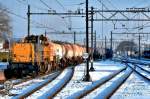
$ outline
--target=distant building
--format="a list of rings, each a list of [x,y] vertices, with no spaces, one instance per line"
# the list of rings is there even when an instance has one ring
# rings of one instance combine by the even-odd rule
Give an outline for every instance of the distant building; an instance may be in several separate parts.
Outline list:
[[[132,41],[124,41],[120,42],[121,43],[117,46],[116,50],[117,54],[124,55],[122,56],[135,55],[136,54],[138,50],[138,46]]]

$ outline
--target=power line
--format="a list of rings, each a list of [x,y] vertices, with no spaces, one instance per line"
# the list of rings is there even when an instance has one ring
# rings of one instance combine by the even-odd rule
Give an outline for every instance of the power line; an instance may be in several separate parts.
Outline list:
[[[28,5],[30,4],[21,0],[15,0],[18,2],[23,5]],[[46,11],[49,9],[45,9],[34,5],[32,5],[33,7],[38,9],[41,10],[45,10],[43,11],[47,10]]]
[[[4,11],[15,16],[20,18],[24,20],[27,20],[27,18],[13,12],[6,9],[0,9],[2,11]],[[48,27],[42,24],[37,22],[34,20],[32,20],[33,25],[34,24],[37,24],[44,27],[48,29],[52,29],[56,31],[54,28]]]
[[[69,23],[68,28],[71,32],[72,28],[72,23],[71,16],[69,16],[69,22],[70,24]],[[62,3],[57,0],[54,0],[64,9],[62,10],[66,10],[67,12],[67,10],[63,5]]]
[[[42,0],[40,0],[40,2],[50,9],[51,10],[53,9]],[[62,20],[63,18],[64,23],[67,27],[68,29],[68,25],[65,19],[59,15],[58,15]]]
[[[49,7],[49,5],[48,5],[42,0],[40,0],[40,2],[50,9],[51,9],[53,8]]]
[[[54,0],[65,10],[67,10],[58,0]]]
[[[112,8],[113,6],[115,9],[119,9],[115,6],[114,5],[110,0],[106,0],[111,6],[112,4]]]
[[[64,6],[79,6],[85,4],[85,2],[82,2],[80,3],[73,4],[67,5]]]

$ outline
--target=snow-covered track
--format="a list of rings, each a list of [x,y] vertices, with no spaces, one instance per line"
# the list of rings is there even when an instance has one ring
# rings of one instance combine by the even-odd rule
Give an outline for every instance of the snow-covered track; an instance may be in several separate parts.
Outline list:
[[[150,62],[144,62],[130,59],[126,59],[116,58],[111,59],[114,61],[120,62],[123,61],[121,62],[126,62],[134,64],[145,65],[150,65]]]
[[[30,78],[17,79],[9,79],[10,83],[11,81],[13,85],[17,85],[30,80],[34,78],[28,77]],[[4,88],[3,84],[0,85],[0,90],[3,90]]]
[[[57,71],[59,72],[56,72],[51,75],[50,75],[49,79],[40,83],[35,85],[35,84],[32,86],[31,86],[25,90],[21,93],[13,97],[13,99],[23,99],[30,95],[41,88],[45,86],[56,78],[60,75],[61,71]]]
[[[22,78],[18,79],[15,78],[11,79],[7,79],[11,82],[12,82],[13,85],[18,85],[24,82],[26,82],[33,79],[40,78],[41,76],[41,78],[45,76],[46,75],[48,74],[43,74],[45,75],[39,75],[35,77],[25,77],[21,79]],[[0,84],[0,90],[3,90],[4,88],[4,84]]]
[[[137,65],[150,65],[149,63],[143,63],[135,61],[131,61],[126,59],[127,60],[123,60],[119,59],[121,60],[118,59],[117,61],[121,61],[125,63],[129,63],[138,68],[139,68],[145,72],[150,72],[148,71],[143,69],[142,67],[142,69]],[[132,66],[130,66],[133,70],[135,72],[141,77],[144,78],[145,81],[148,81],[148,84],[150,82],[150,78],[145,75],[144,75],[137,70],[135,70],[137,69],[132,67]],[[114,59],[114,61],[115,61],[115,60]]]
[[[124,71],[124,69],[125,71],[127,67],[125,67],[115,72],[114,73],[102,78],[99,80],[94,82],[90,85],[84,88],[84,89],[77,92],[68,97],[68,99],[77,99],[82,98],[93,91],[94,90],[96,89],[110,80],[116,76],[120,73]]]
[[[136,67],[139,68],[145,72],[149,74],[150,74],[150,71],[147,70],[136,64]]]
[[[69,84],[68,83],[71,79],[74,73],[74,67],[71,67],[67,68],[56,78],[51,82],[49,83],[45,86],[44,86],[40,89],[31,94],[30,96],[26,97],[27,99],[36,98],[45,99],[54,97],[54,96],[62,90],[65,86],[65,85]]]
[[[140,72],[141,71],[136,70],[136,68],[132,68],[134,71],[135,72],[140,76],[144,78],[144,80],[148,82],[149,84],[150,82],[150,78]],[[136,67],[138,65],[134,64],[132,64]],[[143,70],[144,71],[146,72],[147,71]],[[139,67],[138,66],[138,68],[139,68]]]
[[[96,99],[109,99],[120,87],[128,78],[132,73],[133,71],[129,66],[124,73],[122,73],[120,77],[113,81],[113,83],[112,83],[102,91],[94,98]],[[126,65],[128,65],[127,63]]]

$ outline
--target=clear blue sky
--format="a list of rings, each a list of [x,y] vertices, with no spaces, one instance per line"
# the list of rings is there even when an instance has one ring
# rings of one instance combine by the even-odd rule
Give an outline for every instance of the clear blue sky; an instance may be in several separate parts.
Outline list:
[[[31,6],[31,11],[34,12],[47,12],[47,10],[48,8],[49,7],[58,12],[62,12],[70,10],[74,11],[79,8],[81,8],[85,9],[85,4],[81,5],[78,4],[83,3],[85,3],[85,0],[41,0],[44,1],[48,6],[48,7],[42,3],[40,0],[0,0],[0,3],[7,8],[8,8],[9,11],[14,13],[20,16],[25,18],[27,17],[26,12],[27,14],[27,5],[30,4]],[[47,31],[55,31],[53,30],[60,31],[68,31],[68,26],[70,25],[69,18],[67,17],[64,19],[60,18],[63,16],[32,16],[31,19],[32,21],[36,22],[36,23],[32,23],[31,28],[31,33],[34,34],[40,34],[44,33],[45,29]],[[101,3],[97,2],[99,1],[101,1],[110,9],[124,9],[132,7],[150,7],[150,0],[89,0],[89,7],[93,6],[98,9],[100,9],[102,8]],[[11,24],[13,28],[13,37],[17,38],[19,37],[23,37],[27,35],[27,20],[16,16],[17,15],[9,14],[11,18]],[[71,22],[73,28],[79,28],[81,29],[74,29],[71,31],[85,31],[85,18],[74,17],[70,19],[73,21]],[[104,22],[103,25],[103,38],[106,34],[107,37],[109,37],[110,31],[113,30],[113,23],[111,22]],[[64,40],[68,41],[66,40],[72,41],[73,35],[67,35],[59,36],[49,35],[50,39]],[[98,38],[102,38],[102,23],[100,22],[95,22],[94,25],[94,30],[98,31],[97,32],[97,36]],[[122,26],[121,24],[125,24],[127,26],[128,24],[128,27],[133,27],[138,24],[136,23],[123,22],[122,21],[120,25],[119,21],[116,25],[117,27],[121,27]],[[39,28],[38,29],[39,25],[37,23],[44,24],[44,25],[54,29]],[[84,39],[84,35],[78,35],[78,40],[82,40]],[[143,31],[147,31],[150,29],[146,29]],[[121,31],[127,31],[125,30],[118,30]],[[133,30],[136,32],[137,32],[137,30]]]

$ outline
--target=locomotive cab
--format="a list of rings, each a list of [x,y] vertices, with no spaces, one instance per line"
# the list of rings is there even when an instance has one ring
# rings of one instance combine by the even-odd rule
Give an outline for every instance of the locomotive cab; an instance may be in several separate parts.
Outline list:
[[[47,38],[42,35],[38,36],[30,35],[32,36],[24,37],[26,38],[22,41],[24,42],[14,43],[11,49],[11,62],[10,60],[8,67],[7,65],[8,69],[6,70],[5,71],[6,77],[8,78],[10,77],[11,79],[11,75],[15,76],[16,77],[20,77],[18,78],[28,75],[33,75],[33,76],[37,75],[37,74],[41,69],[42,68],[38,66],[44,65],[43,64],[44,60],[43,59],[43,46],[47,46],[48,42]]]

